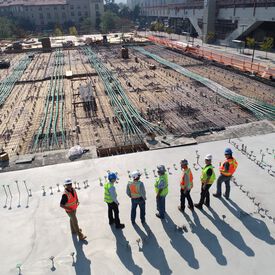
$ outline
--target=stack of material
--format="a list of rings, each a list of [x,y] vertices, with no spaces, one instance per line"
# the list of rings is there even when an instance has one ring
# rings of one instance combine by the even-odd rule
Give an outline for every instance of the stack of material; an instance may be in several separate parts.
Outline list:
[[[121,55],[123,59],[129,59],[129,53],[128,48],[126,48],[122,47],[121,51]]]
[[[51,49],[51,42],[49,37],[45,37],[47,38],[43,38],[39,41],[42,43],[42,48],[45,49]]]

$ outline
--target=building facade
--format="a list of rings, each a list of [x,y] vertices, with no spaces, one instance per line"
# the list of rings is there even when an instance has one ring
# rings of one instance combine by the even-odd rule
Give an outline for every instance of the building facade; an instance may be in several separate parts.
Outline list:
[[[229,42],[257,31],[260,28],[262,28],[258,35],[275,37],[275,0],[128,0],[128,5],[132,7],[138,4],[141,9],[141,15],[150,21],[155,20],[169,20],[174,25],[184,25],[183,31],[189,32],[193,28],[198,35],[204,39],[208,33],[215,33],[220,41]]]
[[[22,18],[27,19],[37,27],[44,29],[48,26],[58,24],[63,25],[69,22],[78,27],[82,21],[88,17],[91,21],[93,26],[96,26],[97,21],[100,20],[100,17],[103,13],[103,0],[0,0],[0,15],[9,17],[10,16],[17,18]]]

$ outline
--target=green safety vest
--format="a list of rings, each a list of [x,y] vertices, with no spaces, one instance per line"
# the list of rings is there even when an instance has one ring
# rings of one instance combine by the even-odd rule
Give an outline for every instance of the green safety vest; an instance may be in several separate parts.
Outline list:
[[[105,182],[104,189],[104,201],[107,203],[112,203],[113,201],[113,200],[110,194],[109,189],[114,185],[108,182],[106,184]]]
[[[208,178],[207,173],[208,169],[212,169],[212,174],[209,180],[208,184],[212,184],[215,181],[216,177],[214,171],[214,167],[211,165],[204,167],[202,171],[202,174],[200,178],[202,183],[205,183]]]
[[[159,190],[158,186],[161,180],[163,180],[165,183],[165,185],[160,194],[160,196],[166,196],[168,193],[168,175],[165,171],[165,174],[160,176],[156,179],[155,186],[155,190],[157,194],[159,191]]]

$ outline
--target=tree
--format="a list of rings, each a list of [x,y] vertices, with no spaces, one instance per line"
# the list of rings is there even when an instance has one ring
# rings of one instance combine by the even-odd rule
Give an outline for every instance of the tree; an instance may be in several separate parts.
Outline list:
[[[140,12],[140,6],[139,5],[135,5],[135,6],[132,12],[132,18],[133,20],[137,20],[139,18]]]
[[[79,35],[78,34],[77,30],[75,26],[71,27],[69,29],[69,34],[75,36]]]
[[[272,49],[274,41],[274,38],[272,37],[265,37],[263,42],[260,45],[260,49],[266,52],[266,57],[264,58],[267,58],[267,52]]]
[[[101,19],[101,25],[100,23],[101,31],[104,33],[106,33],[110,31],[115,29],[117,27],[117,23],[119,19],[119,18],[116,14],[111,11],[105,11]]]
[[[54,31],[54,36],[62,36],[63,34],[60,28],[58,27],[56,27]]]
[[[130,20],[131,16],[131,12],[128,6],[124,5],[123,5],[121,9],[119,11],[119,16],[125,18],[129,18]]]
[[[120,11],[119,5],[115,4],[117,3],[111,2],[110,3],[106,3],[104,6],[104,10],[105,12],[110,11],[117,15],[119,14],[119,9]]]
[[[82,33],[91,33],[93,29],[93,25],[91,20],[90,18],[86,18],[81,22],[80,27],[81,34]]]
[[[248,48],[252,49],[254,47],[255,43],[255,39],[252,37],[247,37],[246,39],[246,43],[248,47]]]

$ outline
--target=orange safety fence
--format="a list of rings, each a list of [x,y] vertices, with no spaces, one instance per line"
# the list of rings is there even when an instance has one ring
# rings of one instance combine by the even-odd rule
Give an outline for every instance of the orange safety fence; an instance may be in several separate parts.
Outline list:
[[[184,46],[179,44],[174,41],[168,39],[155,37],[156,36],[149,36],[148,39],[156,44],[160,44],[164,46],[182,51],[190,53],[195,56],[204,58],[205,59],[217,62],[218,63],[235,68],[241,71],[246,72],[252,73],[266,79],[275,79],[275,67],[271,68],[270,66],[266,65],[256,62],[251,62],[247,60],[240,58],[231,56],[224,54],[218,53],[214,51],[199,47],[196,47],[188,45]]]

